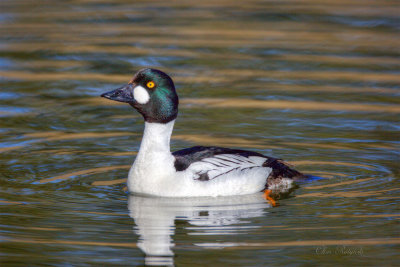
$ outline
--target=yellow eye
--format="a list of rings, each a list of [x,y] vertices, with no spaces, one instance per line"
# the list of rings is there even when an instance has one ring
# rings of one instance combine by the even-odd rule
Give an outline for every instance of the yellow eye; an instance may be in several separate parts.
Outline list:
[[[146,86],[151,89],[155,87],[155,83],[152,81],[148,81],[150,82],[147,82]]]

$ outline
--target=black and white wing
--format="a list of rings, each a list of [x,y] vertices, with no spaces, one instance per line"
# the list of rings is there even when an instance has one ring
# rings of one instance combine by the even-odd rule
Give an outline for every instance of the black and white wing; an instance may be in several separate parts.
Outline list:
[[[211,180],[232,172],[244,172],[256,168],[263,168],[263,163],[268,159],[261,154],[255,152],[215,147],[204,147],[199,146],[182,150],[172,153],[175,157],[175,167],[177,171],[189,170],[195,174],[194,180],[206,181]]]
[[[274,179],[281,178],[294,178],[302,176],[302,174],[291,168],[281,160],[274,158],[265,156],[259,153],[250,151],[217,147],[210,147],[196,146],[191,148],[185,149],[172,153],[175,158],[175,163],[174,163],[176,171],[181,171],[190,170],[195,174],[194,179],[202,181],[206,181],[214,179],[233,172],[245,173],[248,171],[263,168],[270,168],[270,172],[265,179],[270,178]]]

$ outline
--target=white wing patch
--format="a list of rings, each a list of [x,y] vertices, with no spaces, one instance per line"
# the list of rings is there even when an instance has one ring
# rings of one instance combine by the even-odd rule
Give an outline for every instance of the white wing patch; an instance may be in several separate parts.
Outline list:
[[[204,175],[210,180],[220,177],[227,174],[233,174],[233,172],[243,173],[249,170],[256,168],[261,168],[266,159],[262,157],[254,156],[246,157],[238,155],[232,154],[222,154],[203,159],[197,162],[193,163],[189,166],[188,170],[194,173],[195,177],[193,179],[198,180],[204,179]]]

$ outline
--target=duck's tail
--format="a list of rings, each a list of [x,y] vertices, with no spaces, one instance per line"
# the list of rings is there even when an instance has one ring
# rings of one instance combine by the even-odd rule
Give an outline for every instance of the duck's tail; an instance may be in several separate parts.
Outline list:
[[[304,174],[296,170],[291,166],[287,163],[279,159],[270,158],[262,165],[265,167],[269,167],[273,170],[268,176],[264,191],[264,196],[267,201],[273,206],[277,206],[278,204],[275,200],[288,197],[292,192],[302,184],[313,181],[320,180],[325,178],[317,176]]]
[[[325,178],[317,176],[304,174],[296,170],[291,166],[287,163],[282,160],[273,158],[269,158],[263,165],[265,167],[270,167],[273,171],[269,174],[264,191],[269,189],[274,192],[283,193],[290,192],[295,189],[301,184],[313,181],[320,180]]]
[[[294,169],[294,167],[290,165],[286,162],[280,159],[270,158],[269,158],[264,162],[263,167],[269,167],[273,170],[272,171],[268,177],[269,181],[273,182],[273,180],[278,180],[286,178],[286,179],[290,179],[296,182],[300,182],[300,183],[313,181],[318,180],[325,179],[325,178],[317,176],[304,174]]]

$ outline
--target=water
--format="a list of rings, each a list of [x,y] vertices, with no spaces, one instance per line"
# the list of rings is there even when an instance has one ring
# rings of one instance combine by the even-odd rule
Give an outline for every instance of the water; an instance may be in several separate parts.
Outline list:
[[[348,265],[394,266],[399,263],[399,185],[400,41],[399,4],[395,1],[336,1],[331,3],[315,1],[252,1],[244,3],[233,1],[175,1],[170,3],[162,1],[49,1],[3,0],[0,4],[0,141],[1,266],[137,265],[152,264],[185,266]],[[130,196],[125,191],[125,177],[139,147],[143,125],[141,117],[128,106],[101,99],[100,94],[128,82],[135,71],[150,66],[162,69],[174,78],[181,99],[180,112],[173,136],[172,149],[176,150],[195,145],[214,145],[248,149],[285,159],[303,172],[327,178],[304,184],[289,197],[279,200],[280,206],[272,209],[259,195],[210,199],[171,199]]]

